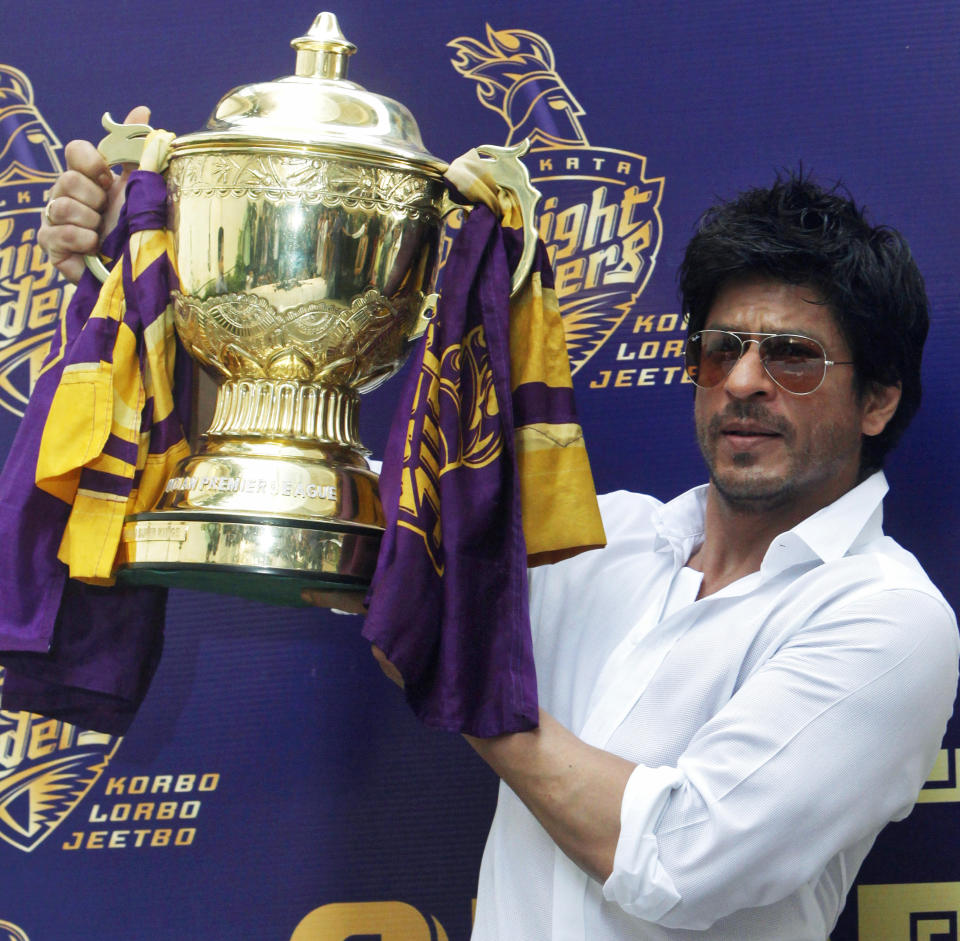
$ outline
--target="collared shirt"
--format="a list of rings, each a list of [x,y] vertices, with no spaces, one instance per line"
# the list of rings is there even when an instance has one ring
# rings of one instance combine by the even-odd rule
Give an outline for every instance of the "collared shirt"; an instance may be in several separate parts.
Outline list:
[[[481,870],[474,941],[676,941],[823,941],[832,930],[857,870],[884,824],[907,816],[935,761],[955,696],[959,647],[955,616],[914,557],[882,533],[882,500],[888,485],[879,472],[772,542],[759,570],[698,601],[700,575],[685,564],[702,540],[706,488],[698,488],[664,505],[649,497],[620,492],[601,498],[608,548],[531,573],[531,606],[541,705],[582,739],[636,763],[625,792],[613,872],[604,885],[588,877],[562,853],[512,791],[503,783]]]

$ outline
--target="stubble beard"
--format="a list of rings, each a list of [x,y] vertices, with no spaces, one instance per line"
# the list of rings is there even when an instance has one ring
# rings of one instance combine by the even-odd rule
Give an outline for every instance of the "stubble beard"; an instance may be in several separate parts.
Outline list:
[[[769,513],[788,506],[797,500],[806,481],[800,471],[800,467],[810,467],[817,457],[811,454],[799,455],[796,449],[796,432],[792,425],[782,417],[770,414],[762,405],[748,401],[734,401],[721,413],[713,416],[705,426],[697,425],[698,444],[708,468],[711,482],[721,500],[733,511],[746,514]],[[731,419],[761,422],[767,429],[780,435],[779,443],[786,462],[781,471],[764,468],[762,457],[748,451],[734,454],[732,460],[733,468],[720,469],[717,454],[717,444],[722,438],[722,426]]]
[[[747,473],[721,475],[712,468],[710,459],[706,457],[710,473],[710,479],[714,488],[721,499],[729,508],[740,513],[767,513],[786,506],[794,500],[796,491],[787,475],[775,476],[758,473],[752,475]],[[748,454],[734,456],[734,465],[747,469],[755,463],[753,456]]]

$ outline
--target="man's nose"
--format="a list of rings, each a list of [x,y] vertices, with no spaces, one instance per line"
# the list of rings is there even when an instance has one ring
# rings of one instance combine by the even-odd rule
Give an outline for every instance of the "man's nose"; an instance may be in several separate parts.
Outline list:
[[[776,390],[776,385],[763,365],[760,355],[757,340],[746,340],[744,351],[725,380],[725,387],[727,392],[737,398],[745,398],[761,394],[772,394]]]

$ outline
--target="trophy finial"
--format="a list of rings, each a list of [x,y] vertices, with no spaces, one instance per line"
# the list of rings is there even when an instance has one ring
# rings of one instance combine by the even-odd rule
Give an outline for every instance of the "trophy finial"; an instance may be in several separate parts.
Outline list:
[[[291,45],[297,50],[296,72],[297,76],[309,76],[328,79],[344,79],[346,75],[348,58],[356,52],[356,46],[345,38],[341,31],[335,14],[328,12],[321,12],[315,19],[308,33],[291,41]]]

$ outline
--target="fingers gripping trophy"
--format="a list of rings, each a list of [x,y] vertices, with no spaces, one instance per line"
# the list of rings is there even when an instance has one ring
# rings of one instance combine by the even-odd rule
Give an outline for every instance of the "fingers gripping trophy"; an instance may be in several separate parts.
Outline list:
[[[181,286],[173,297],[177,333],[188,352],[219,384],[214,416],[195,453],[180,464],[153,510],[127,518],[123,528],[120,577],[127,582],[196,588],[297,605],[304,589],[365,590],[372,575],[385,521],[377,481],[358,436],[358,398],[396,373],[432,312],[446,193],[443,177],[447,165],[424,150],[415,120],[402,104],[368,92],[346,78],[347,60],[356,47],[344,38],[332,13],[321,13],[307,34],[295,40],[296,74],[278,80],[236,88],[221,99],[204,130],[173,139],[165,172],[169,222]],[[523,208],[526,247],[512,285],[519,287],[536,246],[533,216],[537,196],[519,159],[526,144],[516,149],[483,148],[504,188],[513,190]],[[150,127],[115,124],[106,114],[101,151],[111,164],[136,159]]]

